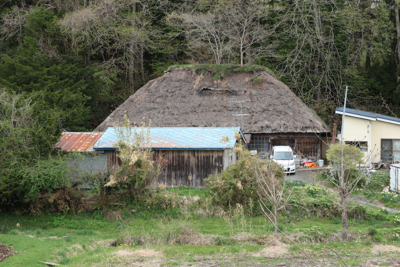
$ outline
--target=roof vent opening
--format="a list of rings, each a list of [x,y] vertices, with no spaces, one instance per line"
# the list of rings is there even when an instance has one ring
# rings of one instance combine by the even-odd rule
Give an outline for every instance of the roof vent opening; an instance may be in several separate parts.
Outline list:
[[[228,93],[232,94],[237,95],[237,91],[232,90],[228,88],[218,88],[206,87],[202,87],[199,91],[198,89],[198,93],[205,91],[210,91],[220,93]]]

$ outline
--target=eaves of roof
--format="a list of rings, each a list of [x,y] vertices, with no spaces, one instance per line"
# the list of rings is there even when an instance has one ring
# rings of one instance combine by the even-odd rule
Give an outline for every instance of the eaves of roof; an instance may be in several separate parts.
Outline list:
[[[348,108],[346,108],[345,112],[345,116],[355,117],[357,118],[374,121],[380,121],[393,124],[400,125],[400,119],[395,117],[383,115],[375,113],[364,111]],[[340,108],[337,108],[335,113],[338,114],[342,115],[343,113],[343,107],[338,107]]]

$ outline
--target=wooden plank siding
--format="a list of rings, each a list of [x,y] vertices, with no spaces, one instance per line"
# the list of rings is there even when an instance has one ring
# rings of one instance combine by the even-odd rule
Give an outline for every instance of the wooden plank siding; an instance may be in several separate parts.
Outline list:
[[[119,166],[121,166],[122,163],[118,155],[117,151],[113,150],[110,150],[106,152],[107,154],[107,168],[109,173],[114,174],[117,170]]]
[[[214,174],[223,170],[223,163],[224,151],[220,150],[171,150],[169,151],[154,151],[157,153],[162,153],[167,162],[163,171],[158,179],[158,183],[163,183],[168,187],[175,186],[196,187],[194,188],[204,187],[205,183],[204,179],[208,177],[210,174]]]
[[[319,138],[315,137],[314,138],[310,137],[311,138],[300,138],[296,139],[295,150],[296,154],[299,154],[303,156],[303,157],[316,158],[316,159],[321,157],[320,146],[320,142]]]

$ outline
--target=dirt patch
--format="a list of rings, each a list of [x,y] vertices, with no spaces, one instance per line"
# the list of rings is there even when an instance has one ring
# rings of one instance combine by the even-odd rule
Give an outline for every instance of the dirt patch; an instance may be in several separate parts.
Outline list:
[[[371,252],[375,254],[380,253],[391,253],[396,252],[400,253],[400,247],[399,247],[392,245],[374,245],[371,250]]]
[[[12,247],[8,246],[6,246],[0,243],[0,262],[1,262],[7,258],[8,258],[16,254],[21,253],[17,251],[13,252],[12,250]]]
[[[120,257],[125,257],[134,255],[134,251],[130,250],[120,250],[118,251],[113,253],[113,255]]]
[[[84,252],[85,251],[81,244],[75,244],[73,245],[68,248],[68,252],[67,255],[68,257],[75,256]]]
[[[160,256],[163,254],[160,252],[158,252],[153,249],[139,249],[137,250],[133,251],[134,255],[144,257],[149,257]]]
[[[254,256],[274,257],[278,257],[283,255],[287,255],[290,254],[286,244],[283,243],[276,239],[274,239],[268,242],[268,244],[269,246],[263,249],[258,253],[254,254]]]

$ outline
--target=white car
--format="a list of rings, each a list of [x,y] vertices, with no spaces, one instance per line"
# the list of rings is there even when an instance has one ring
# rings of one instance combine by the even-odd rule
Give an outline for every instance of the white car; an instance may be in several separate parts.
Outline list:
[[[281,166],[285,172],[289,174],[294,173],[296,172],[295,163],[292,149],[288,146],[276,146],[272,148],[270,159],[272,160]]]

